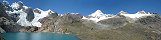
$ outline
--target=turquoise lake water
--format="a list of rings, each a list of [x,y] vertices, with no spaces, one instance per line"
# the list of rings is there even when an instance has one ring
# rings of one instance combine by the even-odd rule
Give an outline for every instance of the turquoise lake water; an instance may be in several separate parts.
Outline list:
[[[21,32],[10,32],[6,33],[3,33],[4,39],[9,40],[81,40],[79,38],[74,35],[70,34],[61,34],[55,33],[45,32],[41,32],[35,33],[37,32],[32,33],[31,31],[31,33]]]

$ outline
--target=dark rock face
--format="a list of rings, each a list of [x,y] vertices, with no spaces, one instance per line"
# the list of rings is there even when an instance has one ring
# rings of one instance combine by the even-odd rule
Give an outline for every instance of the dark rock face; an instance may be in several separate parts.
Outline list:
[[[33,10],[32,8],[27,8],[29,9],[24,9],[24,12],[28,14],[27,15],[26,19],[30,22],[34,19],[34,15]]]

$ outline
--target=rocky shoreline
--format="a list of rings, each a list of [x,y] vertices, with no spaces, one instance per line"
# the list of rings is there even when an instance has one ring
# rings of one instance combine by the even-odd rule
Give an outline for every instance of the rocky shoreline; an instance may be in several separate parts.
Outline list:
[[[5,40],[1,34],[0,35],[0,40]]]
[[[1,33],[5,33],[5,32],[0,26],[0,40],[4,40],[4,39]]]

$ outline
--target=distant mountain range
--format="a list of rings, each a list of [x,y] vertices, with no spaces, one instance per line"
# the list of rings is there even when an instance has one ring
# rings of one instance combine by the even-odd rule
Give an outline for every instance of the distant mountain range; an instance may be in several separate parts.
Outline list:
[[[38,8],[34,9],[33,9],[30,7],[24,5],[23,2],[19,1],[19,2],[12,3],[12,5],[8,5],[10,4],[6,1],[3,1],[3,4],[6,5],[6,13],[11,16],[14,16],[11,18],[16,19],[15,21],[22,26],[34,26],[41,27],[42,24],[39,22],[38,21],[38,20],[50,15],[51,14],[57,13],[55,12],[54,12],[51,10],[44,11]],[[82,20],[83,19],[92,20],[92,21],[97,22],[101,20],[102,20],[115,17],[116,16],[118,15],[109,14],[105,14],[102,12],[100,11],[102,10],[97,10],[97,11],[93,13],[88,16],[83,16]],[[128,14],[127,12],[121,11],[117,14],[122,15],[126,17],[135,18],[139,18],[145,16],[150,16],[155,14],[153,14],[148,12],[147,14],[145,11],[140,11],[135,14]],[[63,14],[58,14],[58,16],[63,16]],[[76,13],[69,13],[72,14],[78,14]]]

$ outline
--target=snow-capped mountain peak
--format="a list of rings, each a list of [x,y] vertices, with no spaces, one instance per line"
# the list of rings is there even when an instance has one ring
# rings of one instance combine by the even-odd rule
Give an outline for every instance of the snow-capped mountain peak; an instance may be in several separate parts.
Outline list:
[[[88,18],[84,16],[83,17],[82,19],[93,20],[91,21],[97,22],[101,20],[102,20],[114,17],[114,15],[110,14],[105,14],[100,10],[95,11],[94,13],[90,14]]]
[[[128,14],[128,13],[124,11],[120,11],[119,14]]]
[[[94,16],[92,17],[101,16],[103,15],[103,12],[100,10],[98,10],[96,11],[90,15],[88,16]]]
[[[19,2],[12,3],[11,7],[14,9],[18,9],[22,7],[23,6],[23,2],[19,1]]]
[[[147,14],[143,9],[142,11],[139,11],[135,14]]]

